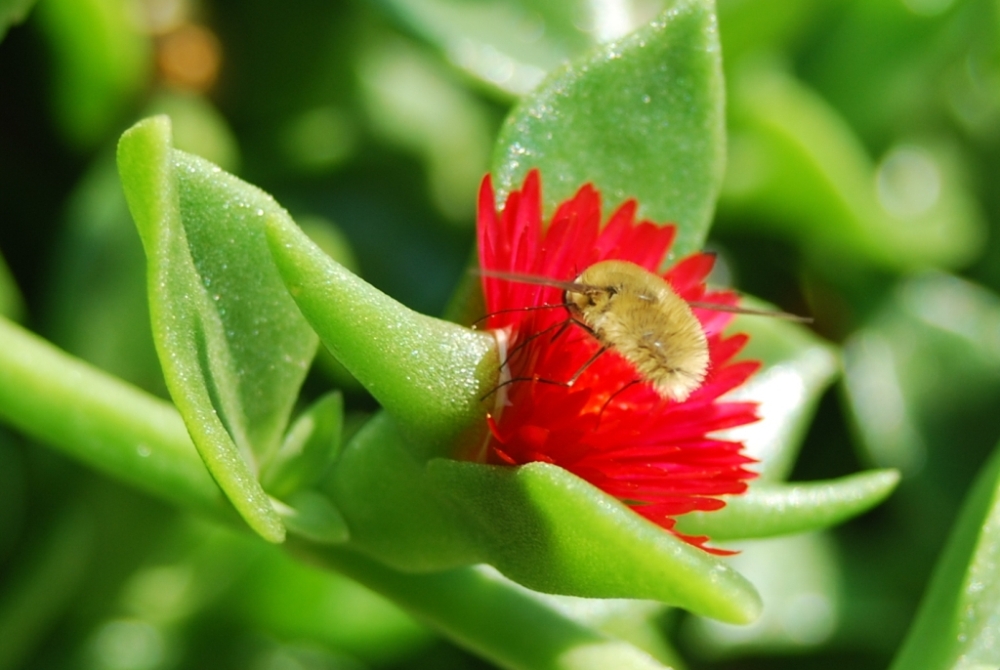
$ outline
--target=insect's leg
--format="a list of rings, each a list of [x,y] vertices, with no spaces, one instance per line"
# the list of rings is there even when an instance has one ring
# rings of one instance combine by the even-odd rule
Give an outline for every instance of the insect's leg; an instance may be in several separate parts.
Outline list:
[[[588,367],[592,364],[609,348],[605,345],[599,348],[583,365],[565,384],[567,386],[572,386]]]
[[[558,331],[551,337],[551,342],[553,342],[561,336],[574,321],[577,321],[572,318],[568,318],[561,323]]]
[[[489,392],[480,398],[481,402],[495,393],[503,387],[516,382],[536,382],[559,386],[568,387],[572,384],[568,382],[562,382],[543,378],[536,376],[530,377],[521,377],[513,378],[499,384]]]
[[[480,402],[484,400],[495,393],[501,388],[515,382],[537,382],[566,387],[571,387],[587,368],[603,353],[607,350],[607,346],[603,346],[568,380],[563,382],[542,378],[537,376],[527,377],[518,377],[510,379],[498,385],[488,393],[480,398]],[[553,327],[555,324],[549,328],[539,332],[531,337],[537,337]]]
[[[535,305],[515,308],[503,309],[492,312],[478,319],[471,324],[472,329],[476,329],[478,324],[483,322],[493,316],[500,314],[518,312],[522,312],[545,309],[560,308],[565,308],[569,306],[565,303],[552,303],[554,304]]]
[[[528,377],[517,377],[509,379],[499,384],[489,392],[480,398],[480,402],[485,400],[503,387],[516,382],[536,382],[567,387],[571,387],[588,367],[603,353],[607,350],[607,346],[603,346],[567,381],[563,382],[542,378],[536,376]],[[569,326],[575,324],[596,337],[593,330],[583,322],[573,318],[568,318],[562,322],[554,324],[540,331],[529,336],[509,351],[507,356],[501,364],[501,368],[505,366],[513,359],[514,355],[535,339],[558,327],[559,329],[552,338],[554,342]]]
[[[595,428],[600,425],[601,419],[605,410],[614,399],[625,391],[635,385],[641,383],[641,379],[633,379],[609,396],[609,397],[602,406],[597,417],[597,424]]]
[[[553,324],[525,338],[509,351],[499,367],[502,369],[512,361],[515,355],[526,347],[531,342],[558,327],[560,333],[566,328],[566,324],[573,320],[569,319],[565,321]],[[495,393],[501,388],[516,381],[540,381],[544,383],[551,383],[562,384],[559,382],[551,382],[547,380],[530,377],[516,377],[505,381],[495,387],[485,395],[480,398],[480,402],[484,400]]]
[[[509,351],[507,356],[500,366],[501,368],[505,366],[511,361],[515,354],[522,350],[525,346],[535,339],[541,336],[557,327],[565,328],[565,322],[553,324],[544,329],[525,338]]]

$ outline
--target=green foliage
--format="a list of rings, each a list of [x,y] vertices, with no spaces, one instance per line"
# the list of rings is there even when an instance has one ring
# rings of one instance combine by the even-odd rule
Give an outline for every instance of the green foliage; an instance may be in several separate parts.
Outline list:
[[[252,527],[271,541],[282,542],[285,531],[256,477],[261,462],[268,460],[278,448],[298,391],[318,341],[301,317],[272,266],[264,235],[265,214],[288,217],[269,196],[228,176],[209,163],[170,148],[170,121],[160,116],[138,126],[124,136],[119,147],[119,164],[127,197],[147,253],[153,334],[171,393],[211,473]]]
[[[9,29],[25,20],[35,0],[4,0],[0,5],[0,41]]]
[[[674,537],[629,511],[626,507],[563,469],[543,463],[533,463],[516,469],[476,465],[440,459],[428,465],[430,481],[463,508],[471,518],[488,562],[520,583],[540,591],[600,598],[616,597],[651,598],[732,623],[747,623],[759,616],[760,604],[756,591],[742,576],[720,561]]]
[[[772,64],[753,64],[737,73],[733,87],[730,167],[722,205],[760,216],[783,234],[793,237],[810,254],[865,262],[897,271],[963,266],[976,254],[982,242],[984,222],[947,150],[913,138],[889,150],[877,169],[846,122],[821,99]]]
[[[854,475],[835,480],[793,485],[765,484],[753,485],[748,493],[729,501],[725,508],[715,513],[695,512],[680,519],[679,526],[683,532],[696,535],[704,534],[721,541],[771,537],[818,529],[835,525],[864,512],[882,502],[892,493],[899,481],[899,473],[894,470],[879,470]]]
[[[1,315],[13,320],[19,320],[23,310],[23,299],[18,288],[15,283],[10,271],[2,257],[0,257],[0,315]]]
[[[883,668],[996,667],[995,553],[1000,384],[1000,211],[988,177],[1000,169],[1000,10],[994,0],[656,0],[649,2],[386,0],[337,3],[137,3],[113,0],[0,0],[0,141],[0,421],[0,608],[0,668],[461,668],[698,668],[738,665]],[[751,335],[742,357],[762,362],[761,370],[726,400],[757,402],[758,422],[712,435],[741,442],[759,476],[721,510],[678,516],[677,529],[739,554],[718,558],[694,548],[567,471],[542,462],[516,468],[479,463],[501,365],[492,335],[464,327],[484,315],[477,278],[463,271],[471,255],[476,186],[490,166],[499,204],[539,167],[546,215],[588,181],[601,191],[605,211],[636,197],[641,218],[678,225],[675,258],[708,245],[718,256],[713,283],[730,284],[816,321],[811,325],[740,315],[730,330]],[[215,67],[213,48],[223,55],[217,81],[176,79],[177,68]]]
[[[995,643],[997,631],[996,613],[1000,602],[1000,586],[995,577],[997,561],[1000,554],[997,535],[998,519],[998,476],[1000,472],[1000,459],[994,454],[971,490],[929,586],[920,610],[907,638],[892,666],[894,670],[952,668],[958,666],[989,667],[1000,662],[1000,656]]]
[[[50,42],[54,65],[50,94],[53,116],[69,141],[80,147],[93,147],[102,141],[111,130],[119,126],[135,94],[141,90],[151,66],[151,45],[146,37],[133,29],[136,18],[124,0],[55,0],[42,3],[38,13],[40,24]]]
[[[179,416],[167,402],[146,395],[128,384],[65,354],[40,338],[5,320],[0,319],[3,346],[0,359],[3,375],[1,412],[5,419],[27,433],[133,485],[174,502],[208,512],[225,511],[223,501],[191,445]]]
[[[583,183],[592,182],[604,196],[606,210],[634,197],[640,204],[639,216],[679,225],[673,253],[682,256],[701,247],[710,222],[724,166],[724,97],[720,55],[713,3],[706,0],[679,0],[647,26],[622,39],[603,46],[556,71],[516,107],[507,120],[498,140],[493,166],[498,202],[520,185],[531,168],[539,168],[546,177],[544,194],[547,212],[571,196]]]
[[[499,365],[492,336],[417,314],[356,277],[327,255],[289,220],[279,217],[267,218],[267,236],[278,269],[290,293],[329,350],[362,382],[404,429],[410,441],[429,453],[450,453],[456,440],[483,412],[479,399],[495,384],[495,371]]]

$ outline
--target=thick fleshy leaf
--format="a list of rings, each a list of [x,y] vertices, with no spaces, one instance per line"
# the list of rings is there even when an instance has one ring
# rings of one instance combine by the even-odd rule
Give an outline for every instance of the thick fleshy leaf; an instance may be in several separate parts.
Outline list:
[[[760,614],[760,599],[753,587],[738,573],[718,559],[682,541],[638,515],[618,501],[561,468],[540,462],[514,468],[436,459],[427,464],[427,477],[466,513],[489,562],[515,581],[538,591],[590,597],[654,599],[731,623],[748,623]]]
[[[44,316],[45,331],[53,342],[70,353],[153,393],[166,397],[167,391],[153,341],[149,314],[145,255],[128,207],[114,161],[114,155],[102,152],[82,176],[69,197],[49,280]],[[202,98],[163,93],[155,98],[149,107],[170,114],[173,144],[176,148],[205,156],[225,169],[230,169],[237,155],[234,139],[218,111]]]
[[[592,21],[595,32],[622,25],[627,10],[621,2],[601,3],[610,6],[618,21],[602,16],[594,3],[559,0],[536,2],[501,0],[471,3],[452,0],[384,0],[383,4],[414,31],[437,46],[452,64],[487,84],[507,94],[520,95],[528,92],[538,84],[547,72],[562,64],[565,60],[592,45],[597,35],[585,33],[579,26]]]
[[[0,0],[0,40],[2,40],[9,28],[20,23],[25,19],[35,0]]]
[[[261,481],[265,489],[272,495],[282,498],[295,492],[313,487],[325,474],[329,467],[339,454],[343,427],[343,399],[338,391],[323,396],[299,416],[290,428],[277,452],[262,468]]]
[[[271,261],[263,230],[265,216],[288,218],[286,213],[268,195],[238,180],[208,162],[170,148],[170,123],[164,116],[142,122],[125,133],[119,145],[119,167],[129,205],[146,249],[154,337],[169,389],[209,470],[251,526],[269,540],[281,541],[284,529],[257,479],[258,466],[277,449],[304,375],[315,351],[316,338],[285,290]]]
[[[601,192],[609,209],[629,198],[638,199],[640,216],[659,222],[676,222],[679,235],[672,252],[680,257],[701,247],[707,232],[724,169],[724,91],[713,1],[709,0],[675,0],[653,23],[620,40],[603,46],[555,72],[516,107],[501,132],[493,164],[498,203],[502,203],[511,190],[519,188],[529,170],[539,167],[544,178],[547,210],[570,197],[584,183],[591,182]]]
[[[145,256],[123,192],[113,155],[103,154],[84,173],[68,199],[59,246],[54,259],[45,309],[45,331],[54,343],[68,352],[151,392],[166,397],[167,391],[153,341],[149,314]]]
[[[351,528],[349,546],[393,568],[409,572],[429,572],[479,563],[489,563],[518,583],[543,592],[584,597],[649,599],[677,605],[726,621],[748,622],[758,614],[759,600],[750,585],[718,559],[682,541],[628,509],[623,504],[562,469],[541,462],[514,469],[436,458],[423,465],[403,447],[404,437],[387,413],[370,420],[345,449],[325,489]]]
[[[350,546],[390,567],[407,572],[429,572],[483,562],[483,553],[468,533],[462,516],[447,500],[441,497],[434,483],[424,480],[424,463],[414,456],[407,444],[407,431],[399,426],[389,412],[382,412],[367,422],[346,446],[324,488],[346,520],[350,533]]]
[[[746,67],[734,84],[730,163],[719,209],[741,215],[738,221],[764,223],[801,244],[809,253],[825,263],[861,261],[896,271],[935,267],[958,267],[968,262],[979,252],[985,231],[981,213],[961,179],[953,157],[943,149],[922,143],[903,143],[891,148],[876,167],[861,143],[837,112],[816,94],[772,64]],[[839,271],[837,265],[827,271]]]
[[[678,518],[678,529],[686,534],[707,535],[718,541],[768,537],[798,533],[830,527],[864,512],[881,503],[895,488],[899,481],[899,472],[894,470],[878,470],[826,481],[795,484],[776,484],[762,483],[752,484],[748,492],[742,495],[728,498],[726,507],[716,512],[695,512]]]
[[[374,41],[359,59],[359,79],[367,113],[375,132],[387,140],[421,156],[426,169],[430,194],[439,210],[454,222],[467,225],[473,221],[468,214],[474,210],[477,186],[488,166],[494,131],[492,111],[470,91],[460,86],[441,62],[416,45],[394,37]]]
[[[0,256],[0,315],[15,321],[19,321],[23,313],[24,305],[22,296],[7,265],[2,256]]]
[[[937,273],[929,273],[903,281],[865,327],[857,331],[845,345],[845,389],[866,457],[880,467],[895,467],[910,475],[954,477],[954,452],[985,452],[995,439],[997,424],[993,403],[1000,400],[1000,349],[995,345],[1000,319],[1000,296],[960,278]],[[928,507],[941,504],[933,499]]]
[[[128,4],[119,0],[49,0],[39,4],[34,17],[48,42],[52,60],[51,95],[52,115],[65,136],[73,143],[87,148],[107,139],[120,123],[134,96],[138,95],[151,72],[152,48],[150,37],[139,31],[135,15]]]
[[[747,626],[737,626],[699,618],[690,618],[681,629],[682,637],[699,650],[699,654],[712,659],[743,657],[755,651],[773,656],[777,652],[803,652],[827,642],[837,630],[846,613],[842,585],[841,566],[835,543],[827,535],[814,533],[739,544],[740,553],[730,559],[733,566],[748,578],[760,591],[764,606],[761,617]]]
[[[803,438],[821,396],[839,372],[839,362],[836,349],[800,324],[780,319],[757,316],[740,316],[730,325],[729,332],[749,334],[750,341],[740,354],[741,358],[760,361],[765,366],[745,384],[729,394],[728,398],[757,402],[760,421],[725,432],[726,438],[743,441],[747,454],[759,461],[753,467],[763,481],[785,480],[793,466]],[[741,303],[749,308],[774,309],[769,306],[749,299]]]
[[[937,566],[915,621],[897,657],[891,666],[892,670],[945,670],[955,668],[994,668],[1000,666],[1000,573],[1000,453],[998,450],[981,473],[966,502]]]
[[[484,410],[479,399],[493,387],[499,367],[493,336],[418,314],[368,284],[329,257],[292,222],[283,216],[267,216],[267,234],[280,274],[299,307],[333,355],[368,389],[401,427],[405,438],[425,454],[453,454],[456,440],[466,431],[482,432]]]
[[[343,517],[326,496],[315,491],[303,490],[290,494],[280,501],[276,500],[271,502],[289,531],[311,541],[323,544],[337,544],[345,542],[349,536],[349,531]]]
[[[145,116],[165,115],[171,118],[172,143],[175,148],[204,158],[229,172],[235,172],[240,163],[240,151],[236,138],[225,116],[206,97],[167,88],[150,99]]]

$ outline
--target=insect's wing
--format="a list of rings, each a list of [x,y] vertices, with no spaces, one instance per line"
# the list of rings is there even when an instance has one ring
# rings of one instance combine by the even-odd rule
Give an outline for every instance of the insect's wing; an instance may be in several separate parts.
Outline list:
[[[712,310],[747,315],[764,316],[788,320],[805,323],[812,323],[813,319],[809,317],[805,317],[785,312],[769,310],[764,310],[725,305],[714,303],[693,301],[688,303],[693,308],[707,309]]]

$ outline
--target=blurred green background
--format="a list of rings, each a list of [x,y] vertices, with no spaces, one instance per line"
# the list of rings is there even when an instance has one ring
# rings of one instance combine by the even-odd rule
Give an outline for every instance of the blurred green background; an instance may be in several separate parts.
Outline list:
[[[814,329],[842,350],[843,376],[823,398],[791,478],[805,480],[843,475],[870,466],[900,468],[905,480],[889,503],[835,532],[757,543],[734,560],[760,587],[770,608],[761,623],[742,630],[666,611],[654,620],[691,668],[885,668],[901,642],[969,484],[1000,436],[1000,188],[1000,3],[990,0],[718,0],[728,91],[729,165],[710,246],[720,257],[716,280],[815,319]],[[292,3],[215,0],[0,0],[0,185],[0,313],[13,316],[65,349],[153,392],[165,395],[148,328],[142,250],[119,185],[112,155],[120,133],[143,115],[170,113],[178,147],[200,154],[273,194],[324,247],[379,288],[422,313],[441,314],[473,251],[475,197],[501,123],[511,104],[561,61],[640,25],[661,7],[657,0],[302,0]],[[261,542],[191,519],[0,427],[0,668],[85,668],[89,669],[250,668],[257,670],[492,667],[440,638],[397,608],[345,579],[306,567]],[[339,385],[356,420],[376,406],[332,359],[321,356],[307,383],[307,394]]]

